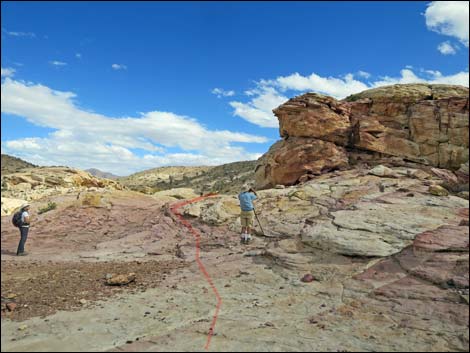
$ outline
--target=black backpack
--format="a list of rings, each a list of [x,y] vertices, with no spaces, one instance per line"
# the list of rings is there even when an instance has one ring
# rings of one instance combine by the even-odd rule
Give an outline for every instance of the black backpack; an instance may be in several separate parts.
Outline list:
[[[21,211],[18,211],[13,215],[12,222],[15,227],[21,227],[23,224],[22,219],[21,221],[23,210],[19,210]]]

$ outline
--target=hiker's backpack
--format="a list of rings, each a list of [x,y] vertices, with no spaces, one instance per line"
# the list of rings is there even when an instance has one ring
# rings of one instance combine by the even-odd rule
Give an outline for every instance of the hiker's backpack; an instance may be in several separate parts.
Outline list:
[[[12,222],[15,227],[21,227],[23,223],[22,224],[22,219],[21,221],[23,211],[22,210],[17,212],[13,215]]]

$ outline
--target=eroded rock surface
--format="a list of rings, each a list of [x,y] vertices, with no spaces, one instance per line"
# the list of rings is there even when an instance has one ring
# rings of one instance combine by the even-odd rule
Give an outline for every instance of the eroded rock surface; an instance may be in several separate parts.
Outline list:
[[[66,167],[37,167],[22,169],[21,171],[2,175],[1,179],[2,191],[2,215],[7,215],[14,211],[14,207],[9,207],[12,203],[7,199],[16,199],[24,201],[39,200],[46,197],[56,195],[75,194],[81,191],[94,190],[122,190],[124,187],[117,182],[109,179],[103,179],[95,177],[88,173],[80,170]]]
[[[468,207],[468,201],[461,197],[436,194],[427,185],[434,182],[433,187],[439,188],[440,178],[426,174],[424,178],[417,178],[419,169],[403,168],[387,168],[387,173],[378,173],[376,168],[369,170],[356,169],[328,174],[300,185],[284,189],[274,189],[259,191],[260,200],[255,205],[267,236],[294,238],[299,237],[304,244],[310,247],[344,255],[356,256],[383,257],[395,254],[411,244],[417,234],[437,228],[445,224],[458,224],[461,209]],[[198,217],[204,222],[212,224],[228,224],[235,232],[240,228],[237,209],[238,199],[227,196],[220,197],[185,207],[185,214]],[[228,208],[236,212],[227,212],[222,208],[212,206],[221,204],[232,205]],[[256,231],[261,234],[260,226],[255,224]]]
[[[349,166],[347,154],[344,148],[336,145],[334,143],[310,138],[291,137],[287,140],[282,140],[275,143],[265,155],[260,159],[255,172],[257,183],[257,187],[262,189],[280,184],[293,185],[305,174],[308,180],[320,174],[339,169],[344,169]]]
[[[180,212],[199,234],[199,255],[223,301],[209,349],[216,351],[268,351],[285,350],[308,351],[456,351],[468,348],[468,227],[458,225],[468,221],[468,201],[452,195],[439,197],[429,194],[427,183],[440,183],[442,179],[431,173],[417,173],[419,169],[391,168],[394,176],[377,176],[369,173],[370,169],[356,169],[325,174],[301,185],[260,191],[256,208],[266,236],[257,225],[254,240],[249,246],[239,242],[238,200],[235,195],[214,196],[181,208]],[[215,297],[196,260],[196,240],[171,212],[171,204],[154,197],[132,192],[108,190],[77,195],[61,195],[52,197],[58,208],[38,216],[36,211],[44,201],[32,201],[32,213],[35,218],[27,244],[31,254],[25,257],[12,256],[18,241],[17,230],[11,227],[9,217],[2,217],[2,261],[8,261],[8,276],[2,276],[2,300],[16,304],[15,311],[2,310],[2,351],[47,351],[64,349],[87,351],[200,351],[204,349],[215,308]],[[73,300],[73,310],[64,304],[59,311],[46,307],[58,301],[42,301],[36,305],[48,313],[46,319],[35,316],[34,290],[63,289],[61,276],[73,276],[77,294],[61,290],[64,300]],[[124,286],[106,286],[106,274],[136,272],[136,280]],[[321,242],[315,241],[315,226],[332,227],[330,237]],[[5,284],[22,282],[12,292]],[[55,270],[45,271],[51,260]],[[314,281],[302,282],[310,274]]]
[[[427,165],[456,170],[463,164],[468,162],[469,100],[469,89],[461,86],[414,84],[408,84],[375,88],[349,97],[342,101],[314,93],[308,93],[290,100],[273,111],[279,119],[282,141],[275,144],[258,162],[256,173],[256,183],[259,188],[273,187],[277,184],[291,185],[308,180],[302,176],[343,168],[346,164],[351,152],[367,151],[399,158]],[[331,151],[342,151],[341,158],[332,158]],[[312,155],[311,149],[317,145],[328,144],[328,149],[318,147]],[[325,156],[320,155],[322,150],[326,151]],[[313,162],[318,168],[312,167]]]

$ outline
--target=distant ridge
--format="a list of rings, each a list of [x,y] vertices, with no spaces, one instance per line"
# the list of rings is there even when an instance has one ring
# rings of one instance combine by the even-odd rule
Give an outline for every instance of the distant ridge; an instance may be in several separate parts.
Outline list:
[[[89,168],[91,169],[86,169],[85,171],[91,174],[96,177],[109,179],[116,180],[120,177],[118,176],[108,172],[104,172],[98,169],[94,168]]]
[[[119,182],[132,190],[152,194],[158,191],[176,188],[192,188],[198,193],[214,192],[223,193],[238,193],[244,184],[253,180],[256,161],[253,161],[244,161],[231,163],[210,167],[164,167],[156,168],[136,173],[126,177],[118,178]]]
[[[33,168],[37,167],[36,165],[32,164],[21,159],[16,157],[10,156],[6,154],[1,154],[1,174],[4,175],[14,173],[26,168]]]

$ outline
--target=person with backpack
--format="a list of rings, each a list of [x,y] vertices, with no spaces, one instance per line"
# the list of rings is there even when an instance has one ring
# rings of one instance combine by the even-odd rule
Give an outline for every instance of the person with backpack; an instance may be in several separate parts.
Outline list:
[[[24,204],[19,211],[14,214],[12,221],[14,226],[18,227],[20,231],[20,240],[17,251],[17,256],[24,256],[28,254],[24,249],[25,244],[27,239],[30,225],[30,217],[29,213],[30,205],[28,204]]]
[[[242,243],[248,243],[251,239],[251,230],[253,226],[254,210],[253,201],[257,199],[257,195],[254,189],[246,187],[244,189],[238,196],[240,203],[241,212],[240,216],[242,229],[241,239]]]

